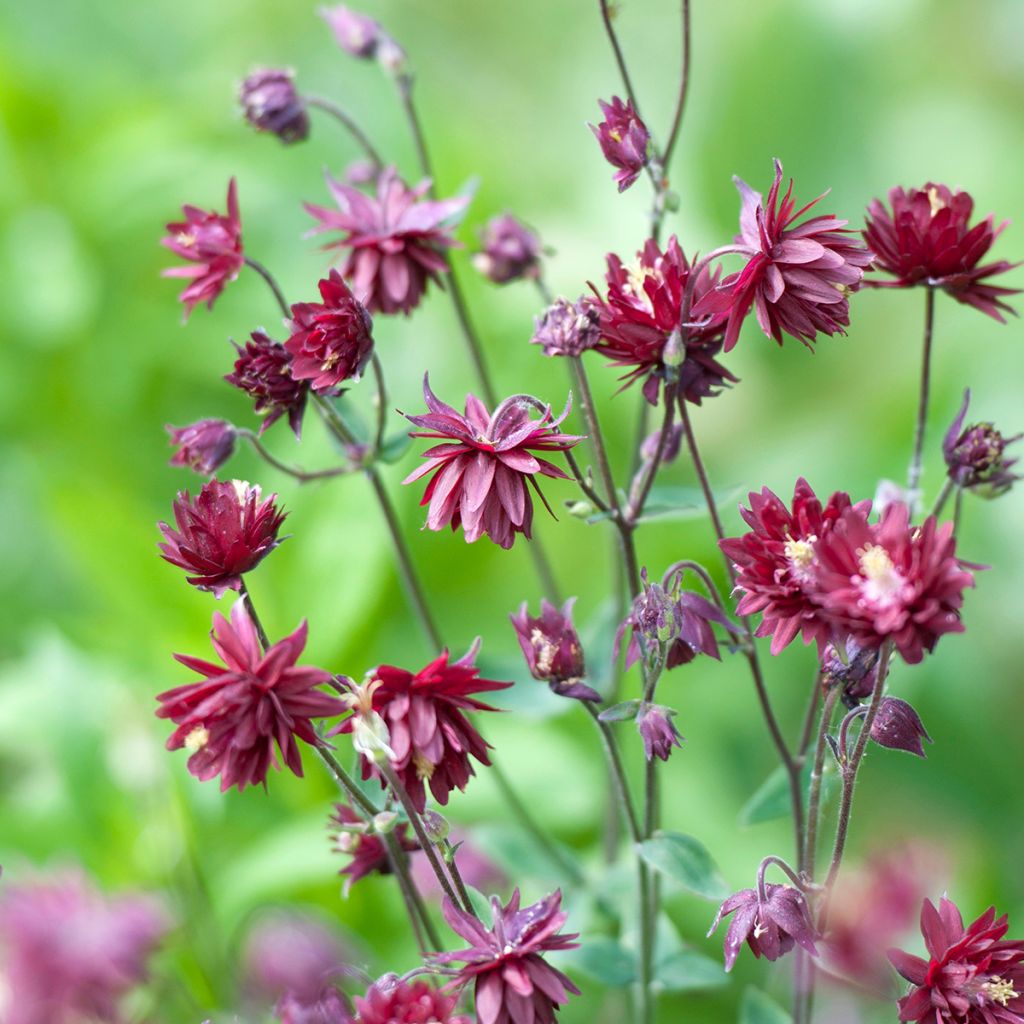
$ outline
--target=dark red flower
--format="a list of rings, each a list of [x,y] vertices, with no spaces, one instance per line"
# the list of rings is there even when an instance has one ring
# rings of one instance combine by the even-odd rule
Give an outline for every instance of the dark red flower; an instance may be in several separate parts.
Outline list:
[[[1021,290],[990,285],[986,279],[1019,266],[1004,260],[978,265],[1008,222],[995,228],[992,214],[972,227],[968,225],[973,211],[973,199],[967,192],[954,192],[945,185],[928,183],[921,189],[892,188],[889,193],[890,210],[877,198],[869,204],[864,237],[875,254],[874,267],[893,275],[893,281],[866,280],[865,284],[876,287],[909,287],[920,284],[940,288],[959,302],[972,306],[1001,322],[1006,322],[1002,312],[1016,312],[1002,299]]]
[[[763,899],[756,888],[743,890],[732,895],[722,903],[708,933],[709,937],[717,928],[723,917],[735,913],[727,931],[724,943],[725,969],[730,972],[745,941],[756,958],[764,957],[770,961],[775,961],[793,949],[796,943],[816,957],[815,932],[803,894],[791,885],[766,884]]]
[[[394,974],[384,976],[370,986],[364,997],[356,997],[354,1001],[358,1024],[471,1024],[468,1017],[453,1014],[457,999],[446,995],[422,979],[404,981]]]
[[[720,541],[720,548],[732,560],[737,576],[736,588],[743,594],[736,609],[740,617],[763,611],[763,618],[754,635],[772,637],[771,652],[776,655],[800,633],[806,645],[815,640],[822,652],[831,635],[830,625],[822,618],[819,602],[812,596],[817,560],[816,543],[828,534],[846,510],[852,508],[849,496],[841,491],[832,495],[824,508],[806,480],[799,478],[796,484],[791,510],[768,488],[749,494],[750,509],[740,507],[740,514],[752,531],[741,536]],[[855,507],[866,517],[871,502],[862,502]]]
[[[619,169],[613,178],[621,194],[633,184],[648,161],[648,152],[650,137],[647,127],[639,117],[630,99],[624,102],[618,97],[613,97],[610,104],[600,100],[598,102],[605,119],[598,126],[588,125],[599,142],[605,159],[614,167]]]
[[[319,280],[319,289],[324,303],[301,303],[292,305],[291,335],[283,345],[293,357],[290,369],[291,375],[295,380],[309,380],[311,388],[320,394],[337,394],[339,384],[348,379],[358,380],[373,351],[372,320],[363,305],[357,301],[337,270],[331,270],[328,278]]]
[[[441,954],[434,958],[438,964],[465,963],[453,984],[460,988],[474,982],[475,1008],[479,1024],[554,1024],[557,1007],[567,1002],[569,993],[578,995],[579,991],[566,975],[546,962],[543,953],[576,948],[576,934],[558,934],[568,916],[561,908],[561,892],[557,891],[533,905],[520,909],[520,896],[517,888],[504,908],[496,898],[492,898],[492,923],[489,929],[475,917],[455,907],[446,898],[443,905],[444,917],[453,931],[471,944],[467,949]]]
[[[796,211],[792,193],[792,181],[780,203],[779,192],[783,174],[781,162],[775,160],[775,178],[766,201],[738,177],[734,179],[742,199],[737,247],[749,258],[744,269],[725,278],[716,289],[694,304],[694,316],[729,314],[725,337],[725,352],[735,346],[742,323],[753,306],[763,333],[781,343],[783,333],[792,336],[810,347],[818,332],[828,335],[840,334],[849,323],[847,292],[859,285],[873,255],[853,237],[854,233],[845,227],[848,222],[829,215],[816,216],[795,227],[794,222],[824,197],[819,197]]]
[[[78,1024],[83,1021],[100,1021],[118,1024],[126,1019],[118,1008],[123,996],[147,978],[147,961],[169,926],[167,915],[156,900],[138,893],[106,897],[81,873],[72,871],[46,878],[41,877],[6,886],[0,894],[0,963],[4,965],[0,1011],[6,1024]]]
[[[1005,437],[990,423],[979,423],[963,428],[970,399],[970,389],[964,392],[964,401],[958,415],[944,437],[943,450],[949,477],[960,487],[971,490],[986,497],[995,497],[1006,492],[1021,475],[1010,471],[1018,460],[1005,458],[1005,450],[1008,445],[1017,441],[1024,435]]]
[[[227,589],[240,590],[242,574],[251,570],[280,543],[277,534],[286,515],[274,503],[276,494],[261,502],[260,488],[241,481],[220,482],[214,479],[203,486],[198,496],[193,501],[187,491],[180,491],[173,505],[177,531],[161,520],[158,525],[166,540],[158,545],[164,559],[194,575],[187,577],[187,582],[202,590],[212,591],[219,599]]]
[[[170,234],[161,240],[162,244],[194,266],[168,268],[162,272],[162,276],[192,279],[178,299],[186,306],[186,318],[197,304],[205,302],[210,309],[227,283],[235,279],[245,262],[242,244],[236,184],[233,177],[228,186],[226,216],[189,205],[183,206],[184,221],[168,223],[166,227]]]
[[[540,316],[535,319],[535,325],[531,343],[541,345],[545,355],[576,357],[597,344],[600,338],[599,319],[595,303],[587,297],[582,297],[575,302],[560,297]]]
[[[170,425],[165,428],[170,436],[170,442],[177,450],[170,461],[171,465],[189,467],[201,474],[210,475],[232,456],[235,448],[236,431],[232,424],[220,419],[205,419],[181,428],[176,428]]]
[[[481,235],[483,249],[472,257],[474,266],[494,283],[503,284],[524,278],[538,278],[540,271],[540,243],[537,235],[509,213],[492,218],[486,225]]]
[[[246,119],[257,131],[274,133],[285,145],[304,140],[309,136],[310,124],[304,101],[294,87],[294,72],[288,69],[258,69],[248,76],[240,86],[239,99]]]
[[[178,727],[165,744],[170,751],[184,747],[191,753],[187,770],[203,782],[220,775],[222,792],[236,785],[240,792],[248,785],[265,784],[268,769],[280,767],[274,750],[275,742],[285,763],[298,777],[303,775],[298,739],[317,746],[321,742],[313,728],[312,719],[339,715],[347,709],[341,700],[315,688],[331,680],[330,674],[316,667],[300,667],[296,664],[306,644],[307,628],[305,621],[295,631],[263,652],[256,629],[241,598],[233,605],[230,622],[218,612],[214,613],[211,640],[222,665],[176,653],[174,659],[204,677],[203,681],[180,686],[158,695],[158,717],[171,719]]]
[[[951,900],[943,897],[937,910],[930,900],[924,900],[921,916],[921,928],[929,956],[927,960],[897,949],[891,949],[888,955],[894,967],[915,988],[898,1002],[900,1021],[922,1024],[1022,1024],[1024,1020],[1024,942],[1003,939],[1009,926],[1005,915],[997,919],[993,906],[965,929],[960,911]]]
[[[431,186],[427,180],[410,190],[399,177],[394,167],[383,170],[377,181],[377,197],[373,198],[327,175],[328,188],[340,209],[334,210],[307,203],[304,208],[320,223],[309,234],[341,230],[345,237],[325,247],[346,249],[347,254],[340,273],[352,283],[357,296],[371,312],[408,314],[418,305],[429,281],[442,284],[441,276],[449,270],[444,250],[457,245],[450,232],[451,224],[469,202],[465,196],[439,201],[422,199]]]
[[[386,846],[378,834],[369,828],[362,818],[348,805],[336,802],[334,814],[329,818],[329,827],[333,828],[335,837],[334,848],[339,852],[350,857],[349,863],[338,874],[348,876],[345,885],[346,894],[353,884],[370,874],[390,874],[392,870]],[[403,850],[410,852],[420,849],[418,843],[408,835],[409,824],[402,822],[395,826],[392,833]]]
[[[813,545],[814,568],[811,593],[836,635],[849,636],[864,647],[877,647],[890,639],[908,663],[921,662],[924,652],[932,650],[941,634],[964,631],[959,614],[965,588],[974,586],[974,578],[956,558],[952,522],[939,526],[930,515],[920,527],[910,525],[907,505],[888,505],[879,523],[869,524],[865,509],[847,508],[834,526]]]
[[[648,240],[633,267],[626,267],[614,253],[607,256],[607,298],[598,300],[601,339],[595,348],[616,366],[627,368],[624,387],[638,380],[643,380],[643,392],[648,401],[655,405],[662,382],[679,390],[687,400],[697,405],[737,378],[713,358],[721,351],[725,315],[714,314],[697,326],[682,326],[682,309],[691,269],[674,235],[663,253],[653,239]],[[718,278],[704,266],[693,283],[693,304],[714,290]]]
[[[284,346],[274,341],[263,331],[254,331],[243,349],[236,344],[238,355],[232,373],[225,376],[226,381],[246,393],[255,400],[255,413],[265,416],[259,431],[260,435],[283,415],[287,413],[289,424],[298,439],[301,435],[302,422],[307,398],[307,385],[292,375],[293,358]]]
[[[519,394],[503,401],[492,415],[475,395],[466,395],[465,416],[439,400],[430,389],[428,378],[424,377],[424,397],[429,413],[416,416],[405,414],[408,420],[423,430],[411,432],[411,436],[443,440],[422,454],[429,461],[404,479],[405,485],[433,473],[420,504],[429,506],[426,527],[436,531],[450,524],[453,531],[462,526],[466,542],[473,543],[485,534],[505,549],[511,547],[518,533],[531,538],[533,507],[528,482],[544,502],[534,476],[569,479],[566,473],[547,460],[534,456],[532,452],[565,451],[583,440],[579,436],[560,433],[556,429],[568,414],[570,405],[554,420],[549,406],[539,420],[529,418],[534,404]]]
[[[383,718],[389,732],[389,746],[394,755],[392,765],[419,811],[424,811],[426,802],[425,782],[439,803],[446,804],[452,789],[463,790],[474,772],[469,757],[489,767],[488,746],[463,711],[494,711],[493,707],[474,698],[470,694],[504,689],[514,684],[481,678],[474,662],[477,651],[476,645],[462,658],[450,664],[447,650],[417,673],[383,664],[372,671],[368,691],[372,696],[372,709]],[[356,721],[351,716],[333,730],[332,734],[352,732]],[[373,765],[364,757],[363,778],[370,778],[374,773]]]
[[[569,598],[560,611],[544,598],[541,602],[541,614],[537,617],[529,616],[527,602],[523,603],[517,615],[509,615],[531,674],[536,679],[548,682],[552,691],[558,695],[584,700],[601,701],[600,694],[582,682],[585,675],[584,653],[572,619],[572,608],[577,598]]]
[[[635,722],[642,740],[647,761],[652,761],[655,756],[667,762],[674,747],[681,748],[681,736],[671,719],[677,714],[673,709],[653,704],[643,704],[636,717]]]

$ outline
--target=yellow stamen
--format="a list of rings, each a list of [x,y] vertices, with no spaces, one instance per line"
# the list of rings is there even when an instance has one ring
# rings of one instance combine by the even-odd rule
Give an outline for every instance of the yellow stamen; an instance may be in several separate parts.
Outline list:
[[[197,239],[195,235],[184,232],[180,232],[175,239],[178,244],[184,247],[192,246],[196,243]]]
[[[929,188],[927,193],[931,209],[931,216],[933,217],[947,206],[946,202],[940,196],[936,187]]]
[[[814,543],[818,540],[814,534],[800,540],[791,538],[786,543],[784,549],[785,556],[793,568],[800,571],[806,571],[814,561]]]
[[[1018,998],[1018,994],[1015,990],[1012,982],[1003,979],[998,975],[994,975],[982,986],[982,990],[987,997],[1006,1008],[1010,1000]]]
[[[416,751],[413,756],[413,763],[416,770],[417,778],[423,781],[429,781],[434,773],[436,766],[423,755],[420,751]]]
[[[193,754],[203,749],[209,741],[209,732],[204,726],[197,726],[185,737],[184,746],[189,753]]]

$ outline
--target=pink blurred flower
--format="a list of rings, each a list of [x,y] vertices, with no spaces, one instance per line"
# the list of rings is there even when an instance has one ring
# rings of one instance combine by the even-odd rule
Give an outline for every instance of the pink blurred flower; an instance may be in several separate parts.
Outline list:
[[[242,245],[236,183],[233,177],[229,183],[227,197],[227,216],[206,211],[190,205],[183,206],[184,221],[167,223],[168,234],[160,242],[177,255],[195,266],[169,268],[162,272],[162,276],[192,279],[190,283],[178,298],[186,307],[186,318],[198,303],[206,302],[209,309],[227,284],[235,279],[245,262]]]
[[[604,119],[598,126],[588,125],[597,139],[606,160],[618,170],[612,179],[617,183],[619,193],[623,192],[633,184],[648,161],[648,152],[650,137],[647,127],[639,117],[631,101],[623,101],[618,97],[613,97],[611,104],[598,100]]]
[[[552,463],[531,453],[567,450],[583,440],[579,436],[559,433],[556,429],[568,414],[570,405],[554,420],[548,407],[539,419],[530,419],[531,402],[519,394],[503,401],[492,415],[477,397],[467,394],[464,415],[437,399],[424,377],[424,397],[429,413],[415,416],[405,414],[408,420],[423,430],[411,432],[411,436],[442,440],[422,455],[429,461],[404,479],[405,485],[433,473],[420,504],[429,506],[426,528],[437,531],[450,524],[453,531],[462,526],[466,542],[473,543],[485,534],[502,547],[510,549],[518,533],[531,538],[533,507],[528,484],[543,498],[536,483],[536,475],[568,479],[568,475]]]
[[[397,42],[387,34],[377,21],[340,3],[333,7],[322,7],[318,12],[328,25],[340,47],[351,56],[363,59],[377,59],[383,67],[393,72],[401,69],[407,56]]]
[[[327,186],[340,209],[335,210],[307,203],[304,208],[320,223],[309,234],[340,231],[344,237],[325,246],[347,250],[341,272],[352,284],[358,298],[372,312],[408,314],[419,304],[429,281],[441,284],[449,265],[443,251],[458,244],[451,236],[450,224],[464,209],[468,202],[466,196],[437,201],[421,199],[431,187],[428,180],[411,189],[407,188],[394,167],[387,167],[378,177],[376,199],[327,175]]]
[[[233,605],[230,622],[218,612],[214,613],[211,640],[222,665],[178,653],[174,658],[203,677],[203,681],[183,685],[159,694],[157,716],[170,719],[178,726],[166,743],[168,751],[185,747],[190,753],[188,771],[203,782],[220,775],[222,792],[236,785],[240,792],[248,785],[265,784],[268,769],[280,767],[274,750],[275,742],[285,763],[298,777],[303,775],[298,739],[313,745],[321,744],[311,720],[339,715],[347,709],[342,700],[316,689],[332,677],[322,669],[296,665],[308,638],[306,622],[263,653],[255,627],[242,598]]]
[[[363,820],[350,806],[336,802],[334,811],[329,820],[329,826],[333,829],[334,849],[350,858],[347,865],[338,873],[346,877],[345,888],[346,895],[353,884],[370,874],[390,874],[392,870],[387,848],[379,835],[368,829]],[[410,837],[408,823],[402,822],[395,826],[392,834],[399,845],[405,852],[412,852],[420,849],[418,842]]]
[[[236,431],[232,424],[220,419],[205,419],[178,429],[168,424],[165,428],[170,436],[170,443],[177,448],[170,461],[171,465],[189,467],[202,475],[210,475],[232,456],[235,448]]]
[[[309,136],[310,124],[304,101],[294,87],[294,72],[288,69],[259,69],[250,74],[242,83],[239,93],[239,101],[247,121],[258,131],[272,133],[286,144],[305,140]]]
[[[510,214],[506,213],[489,220],[481,235],[483,247],[473,258],[473,264],[481,273],[494,283],[503,284],[524,278],[538,278],[540,271],[540,243],[536,234]]]
[[[508,883],[508,879],[502,870],[466,833],[453,828],[448,838],[456,850],[455,858],[460,874],[466,885],[483,892],[493,892],[503,889]],[[411,864],[412,875],[417,888],[426,895],[430,895],[439,899],[443,896],[443,891],[429,863],[422,857],[413,857]]]
[[[472,1024],[468,1017],[453,1014],[457,999],[446,995],[423,979],[404,981],[395,975],[385,975],[370,986],[364,997],[355,997],[354,1003],[359,1024]]]

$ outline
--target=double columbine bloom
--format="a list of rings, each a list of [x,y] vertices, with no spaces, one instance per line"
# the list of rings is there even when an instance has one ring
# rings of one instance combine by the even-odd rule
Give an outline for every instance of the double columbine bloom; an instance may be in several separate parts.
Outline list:
[[[476,395],[467,395],[464,415],[438,399],[424,378],[424,397],[429,413],[405,417],[420,429],[410,435],[443,441],[423,453],[428,462],[403,480],[407,484],[433,473],[420,504],[429,506],[426,527],[437,532],[449,524],[454,531],[462,527],[466,541],[472,543],[485,534],[502,547],[510,549],[518,533],[531,538],[533,508],[530,487],[544,500],[534,478],[538,475],[567,479],[567,474],[549,461],[532,453],[565,451],[583,440],[580,436],[559,433],[557,428],[569,413],[569,403],[559,417],[552,419],[550,407],[545,409],[539,420],[530,417],[534,404],[527,396],[514,396],[501,403],[492,415]]]
[[[894,948],[889,951],[889,957],[896,970],[914,987],[909,994],[899,1000],[899,1021],[921,1024],[1022,1024],[1024,1020],[1024,942],[1004,939],[1008,927],[1006,915],[997,919],[992,907],[965,929],[959,909],[950,899],[942,898],[937,909],[928,899],[924,901],[920,923],[928,954],[927,960]]]
[[[407,187],[393,166],[379,173],[375,198],[327,175],[327,186],[339,208],[335,210],[308,203],[304,207],[319,223],[309,234],[338,231],[343,233],[341,240],[328,243],[327,248],[340,248],[346,253],[340,274],[351,283],[360,301],[373,313],[409,313],[418,306],[429,281],[440,283],[449,266],[444,251],[457,245],[451,234],[451,226],[464,210],[469,199],[461,197],[437,201],[422,199],[430,188],[430,181],[423,181],[412,190]]]
[[[492,923],[490,929],[474,916],[453,906],[447,898],[443,905],[443,913],[450,927],[471,945],[466,949],[440,954],[433,959],[441,965],[463,962],[454,985],[461,988],[473,982],[475,1008],[479,1024],[554,1024],[557,1007],[568,1001],[569,992],[578,995],[579,991],[566,975],[546,962],[543,953],[576,948],[576,934],[559,934],[568,916],[561,908],[561,892],[557,891],[537,903],[521,909],[519,890],[517,889],[504,907],[496,898],[492,899]]]
[[[727,353],[736,344],[742,322],[752,307],[763,332],[781,345],[783,333],[796,338],[809,347],[819,332],[828,335],[841,334],[849,323],[847,292],[859,286],[873,255],[856,240],[846,221],[830,215],[821,215],[796,223],[822,196],[798,209],[792,195],[792,181],[781,200],[779,194],[783,173],[781,162],[775,160],[775,177],[766,201],[739,177],[734,179],[741,196],[740,233],[736,239],[736,248],[749,259],[744,269],[723,279],[719,287],[694,304],[694,315],[728,316],[724,339]]]
[[[457,998],[445,994],[423,979],[404,981],[395,975],[385,975],[370,986],[364,996],[353,999],[358,1024],[452,1024],[472,1024],[468,1017],[454,1013]]]
[[[369,684],[361,689],[370,699],[373,714],[379,715],[387,729],[386,743],[391,764],[419,812],[425,810],[427,786],[439,804],[446,804],[452,789],[463,790],[474,772],[469,757],[489,767],[488,745],[463,712],[470,711],[491,711],[496,709],[471,695],[508,688],[512,683],[480,678],[474,662],[477,651],[475,645],[463,658],[450,663],[447,650],[416,674],[395,666],[381,665],[372,671]],[[358,708],[355,713],[334,729],[331,734],[356,732],[364,712]],[[376,773],[372,757],[363,757],[363,777],[368,779]]]
[[[298,739],[317,746],[321,743],[313,727],[312,719],[337,716],[347,709],[341,700],[317,689],[330,681],[330,674],[321,669],[296,665],[307,641],[306,623],[263,653],[257,632],[243,600],[237,600],[232,609],[230,622],[218,612],[214,614],[211,641],[222,665],[178,653],[174,658],[203,677],[202,681],[178,687],[158,695],[157,717],[168,718],[178,726],[166,743],[168,750],[187,749],[190,753],[187,770],[203,782],[220,775],[222,792],[236,785],[241,792],[247,785],[264,784],[270,767],[278,768],[275,743],[285,764],[298,776],[303,776]]]
[[[236,344],[237,356],[232,373],[225,376],[225,380],[254,399],[254,412],[264,417],[258,433],[262,434],[282,416],[287,416],[288,422],[296,437],[300,438],[308,391],[307,383],[293,376],[293,356],[284,346],[274,341],[261,329],[252,333],[244,348]]]
[[[235,178],[228,185],[226,215],[206,211],[188,204],[183,206],[184,220],[166,224],[168,234],[160,242],[192,266],[170,268],[163,271],[162,276],[189,279],[189,283],[178,299],[184,304],[187,318],[196,305],[205,302],[209,309],[228,283],[236,278],[245,261],[242,244],[240,219]]]
[[[969,223],[973,210],[973,198],[967,193],[953,190],[942,184],[927,183],[922,189],[892,188],[889,193],[889,208],[877,198],[869,205],[864,238],[875,253],[874,267],[891,275],[893,280],[866,279],[865,284],[875,287],[909,287],[920,285],[940,288],[959,302],[972,306],[1001,322],[1006,322],[1003,313],[1015,311],[1003,300],[1020,290],[991,285],[986,279],[1019,266],[1003,260],[980,264],[1007,221],[995,228],[992,214],[971,227]]]

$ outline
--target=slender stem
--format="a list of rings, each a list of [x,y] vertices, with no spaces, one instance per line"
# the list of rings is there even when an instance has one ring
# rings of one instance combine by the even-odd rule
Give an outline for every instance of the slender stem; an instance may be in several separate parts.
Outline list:
[[[810,782],[805,842],[801,862],[801,871],[810,882],[814,880],[823,771],[828,743],[826,738],[830,728],[836,704],[841,692],[841,686],[832,685],[825,696],[819,723],[813,767]]]
[[[621,756],[615,736],[608,724],[600,719],[597,711],[590,702],[582,702],[596,725],[600,734],[609,769],[614,782],[622,817],[627,823],[633,843],[642,842],[643,835],[631,795],[622,762]]]
[[[919,399],[913,446],[913,453],[908,475],[908,494],[913,510],[920,506],[918,491],[921,475],[923,450],[929,400],[935,290],[930,284],[925,290],[925,310],[922,364]]]
[[[373,145],[354,119],[338,105],[329,100],[318,96],[304,95],[303,99],[307,106],[320,109],[340,122],[364,151],[376,170],[384,166],[384,162]]]
[[[417,114],[413,97],[413,75],[408,72],[402,72],[395,76],[399,96],[413,139],[420,168],[425,177],[431,179],[431,194],[434,190],[433,173],[426,145],[425,136]]]
[[[809,701],[805,712],[804,723],[801,731],[799,743],[796,748],[796,758],[802,762],[808,751],[813,733],[814,719],[821,693],[821,674],[819,670],[816,674]]]
[[[654,458],[648,462],[639,492],[635,499],[631,499],[628,517],[631,523],[635,526],[637,519],[641,516],[663,458],[665,449],[674,424],[675,399],[666,394],[664,415]]]
[[[607,513],[611,511],[601,496],[586,479],[570,449],[566,449],[564,453],[571,472],[586,497],[599,511]]]
[[[256,631],[262,647],[265,653],[271,646],[267,634],[257,613],[243,576],[240,582],[239,593],[241,598],[245,605]]]
[[[955,492],[953,522],[953,534],[955,536],[959,528],[961,519],[962,504],[963,488],[958,486]]]
[[[388,398],[382,365],[375,351],[371,360],[372,371],[374,375],[376,384],[376,429],[374,441],[374,453],[379,454],[383,446],[386,427]]]
[[[275,278],[265,266],[251,257],[245,256],[244,261],[246,265],[258,273],[263,279],[271,290],[286,320],[291,318],[291,312],[281,289]]]
[[[936,518],[941,514],[956,484],[952,478],[947,476],[942,488],[937,497],[934,505],[930,513],[930,515]]]
[[[613,16],[609,0],[599,0],[602,17],[607,36],[612,47],[615,59],[629,100],[636,112],[638,118],[640,118],[640,112],[634,88],[612,20]]]
[[[640,467],[642,459],[641,451],[643,442],[648,434],[651,405],[642,394],[642,392],[638,392],[639,405],[635,433],[635,440],[632,450],[629,475],[631,479],[635,476]]]
[[[691,33],[690,0],[681,0],[682,44],[682,60],[680,78],[680,85],[675,109],[669,135],[662,154],[662,160],[666,170],[677,140],[687,97],[691,65]]]
[[[263,460],[280,471],[294,478],[302,483],[349,474],[354,470],[350,467],[346,466],[316,471],[308,471],[287,465],[275,457],[262,443],[257,434],[246,429],[237,429],[237,435],[248,441]]]
[[[408,880],[397,864],[397,859],[403,852],[395,841],[394,835],[383,836],[385,849],[392,872],[397,880],[406,910],[412,924],[415,938],[421,957],[425,958],[430,951],[424,938],[424,918],[421,914],[413,895],[407,887]],[[435,952],[438,948],[435,939],[431,938],[430,943]]]
[[[465,884],[457,864],[457,851],[447,839],[444,840],[445,860],[457,891],[458,891],[460,898],[465,906],[472,906],[471,901]]]
[[[620,504],[601,427],[585,367],[579,355],[569,359],[583,415],[609,505],[617,514],[621,515]]]

